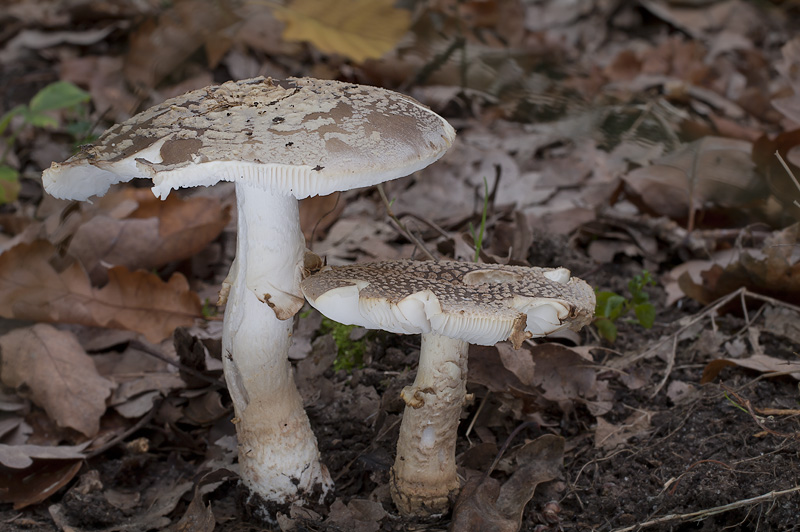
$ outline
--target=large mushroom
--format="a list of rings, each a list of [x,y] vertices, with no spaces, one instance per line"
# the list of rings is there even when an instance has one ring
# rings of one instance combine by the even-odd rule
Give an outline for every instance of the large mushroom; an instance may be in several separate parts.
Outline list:
[[[454,130],[445,120],[410,97],[383,89],[341,82],[293,78],[283,82],[256,77],[193,91],[159,104],[108,130],[95,142],[62,164],[53,164],[43,175],[44,188],[55,197],[79,200],[106,193],[110,185],[140,177],[153,178],[153,193],[164,199],[172,189],[234,181],[238,208],[236,256],[219,298],[227,301],[222,339],[224,374],[234,404],[241,476],[246,486],[266,500],[281,504],[316,497],[321,500],[333,484],[326,468],[320,462],[317,444],[297,391],[288,357],[293,317],[304,303],[299,286],[306,249],[299,223],[298,198],[367,186],[406,175],[425,167],[441,157],[454,140]]]
[[[303,293],[311,304],[326,316],[339,322],[397,333],[422,335],[419,365],[414,383],[401,392],[406,406],[401,424],[390,488],[393,500],[402,514],[423,515],[447,511],[450,497],[460,488],[455,463],[455,451],[457,428],[466,393],[467,352],[469,344],[490,345],[508,339],[518,348],[524,339],[546,335],[565,328],[578,329],[592,320],[595,304],[594,292],[587,283],[571,276],[569,270],[456,262],[452,261],[420,262],[401,260],[325,268],[301,282]]]

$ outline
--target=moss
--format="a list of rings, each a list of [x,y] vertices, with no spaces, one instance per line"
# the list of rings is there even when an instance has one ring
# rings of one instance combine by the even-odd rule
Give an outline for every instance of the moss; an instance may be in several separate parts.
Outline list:
[[[331,333],[337,346],[338,353],[333,365],[334,370],[344,370],[348,372],[360,368],[364,366],[365,343],[363,338],[359,340],[354,340],[350,338],[351,331],[358,326],[352,325],[344,325],[324,317],[319,331],[321,335]]]

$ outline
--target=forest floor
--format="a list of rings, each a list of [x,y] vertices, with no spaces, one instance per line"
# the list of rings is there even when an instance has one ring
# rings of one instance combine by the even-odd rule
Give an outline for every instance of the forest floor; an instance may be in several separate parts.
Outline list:
[[[704,531],[800,530],[800,192],[777,157],[800,176],[800,37],[800,6],[796,2],[542,1],[493,0],[392,2],[377,0],[361,5],[362,26],[337,26],[299,0],[264,5],[234,1],[11,0],[0,16],[0,133],[9,147],[0,158],[0,378],[0,531],[293,530]],[[450,121],[459,135],[446,156],[421,172],[384,184],[391,208],[372,187],[303,201],[300,210],[308,246],[333,265],[421,256],[409,232],[435,257],[474,261],[476,231],[486,214],[481,262],[567,268],[598,291],[598,319],[580,332],[527,342],[517,351],[507,344],[470,348],[467,403],[458,432],[457,463],[465,487],[449,513],[426,519],[399,516],[388,492],[403,404],[398,392],[414,381],[420,338],[335,326],[307,307],[297,314],[290,359],[323,459],[336,483],[330,503],[285,509],[271,529],[252,514],[237,477],[235,430],[220,363],[222,308],[213,304],[233,258],[237,228],[233,184],[177,191],[161,204],[144,180],[114,186],[104,198],[89,204],[56,200],[42,190],[41,172],[111,125],[169,97],[211,84],[258,75],[331,77],[408,92]],[[511,476],[539,464],[555,469],[551,478]],[[50,106],[36,93],[65,80],[87,92],[57,86]],[[513,493],[511,509],[494,504],[500,486]],[[352,8],[354,0],[330,0],[329,13]]]

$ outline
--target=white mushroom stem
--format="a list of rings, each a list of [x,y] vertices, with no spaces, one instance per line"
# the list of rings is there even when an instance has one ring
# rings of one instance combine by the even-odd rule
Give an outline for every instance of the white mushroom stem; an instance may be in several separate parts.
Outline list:
[[[306,499],[313,494],[322,499],[333,484],[328,471],[320,462],[317,444],[295,383],[288,357],[294,314],[303,303],[299,287],[305,244],[299,224],[298,201],[292,196],[275,193],[237,181],[236,186],[238,213],[238,228],[236,257],[223,287],[222,299],[227,298],[222,341],[224,373],[235,409],[241,479],[250,489],[268,501],[283,503]]]
[[[401,394],[407,405],[401,423],[396,459],[392,470],[391,495],[401,513],[407,515],[431,514],[445,512],[450,506],[448,498],[459,489],[455,460],[457,429],[466,394],[466,386],[468,343],[433,333],[422,334],[419,365],[413,386],[406,387]]]

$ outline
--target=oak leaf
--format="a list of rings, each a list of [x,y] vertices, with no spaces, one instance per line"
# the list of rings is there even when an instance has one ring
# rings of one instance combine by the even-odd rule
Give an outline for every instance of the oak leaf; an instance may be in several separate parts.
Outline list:
[[[275,7],[275,17],[285,22],[286,26],[282,37],[288,41],[308,41],[323,53],[337,53],[360,63],[367,59],[377,59],[395,47],[401,38],[409,30],[411,17],[410,12],[394,7],[395,0],[329,0],[323,3],[316,0],[293,0],[284,7]]]
[[[185,277],[177,273],[165,282],[154,274],[142,271],[132,272],[121,266],[108,270],[108,283],[100,289],[93,288],[83,267],[76,261],[59,271],[49,263],[55,254],[55,248],[47,241],[37,241],[30,244],[20,244],[0,255],[0,316],[42,322],[62,322],[110,328],[117,328],[141,332],[150,342],[157,342],[169,336],[177,326],[193,324],[195,318],[201,317],[202,306],[196,293],[192,292]]]
[[[188,258],[198,253],[220,234],[230,219],[229,209],[223,208],[215,198],[195,197],[185,199],[172,194],[163,202],[146,189],[125,188],[98,201],[98,212],[87,211],[91,217],[79,226],[70,240],[68,252],[83,264],[95,285],[106,282],[106,266],[124,266],[131,270],[143,269],[148,270],[160,267],[170,262]],[[135,206],[135,211],[118,213],[127,202]]]
[[[100,419],[106,409],[106,401],[114,387],[113,383],[99,374],[92,359],[83,349],[74,335],[67,331],[61,331],[47,324],[38,324],[28,328],[14,330],[0,337],[1,376],[3,385],[16,389],[20,389],[36,404],[45,410],[50,418],[59,426],[73,428],[90,438],[99,431]]]

